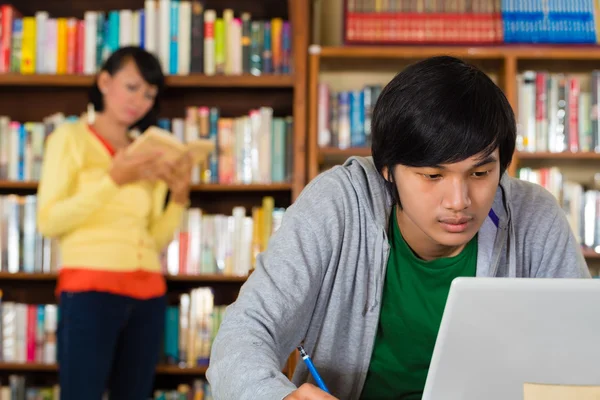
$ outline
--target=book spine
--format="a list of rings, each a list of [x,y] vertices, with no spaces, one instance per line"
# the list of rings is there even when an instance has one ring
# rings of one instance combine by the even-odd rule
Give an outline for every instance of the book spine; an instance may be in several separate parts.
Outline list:
[[[251,17],[249,13],[242,13],[241,17],[242,25],[242,37],[241,41],[242,51],[242,69],[243,73],[247,74],[251,72],[250,64],[251,60]]]
[[[215,30],[216,10],[206,10],[204,14],[204,74],[210,76],[215,74]]]
[[[191,64],[190,69],[192,73],[202,73],[204,65],[204,17],[203,13],[204,11],[203,4],[199,1],[192,1],[192,15],[191,28],[192,32],[191,43]]]
[[[179,37],[178,39],[180,21],[179,20],[179,1],[170,1],[170,23],[169,30],[170,34],[169,39],[169,69],[168,67],[169,74],[174,75],[178,73],[178,68],[179,58],[178,47]]]

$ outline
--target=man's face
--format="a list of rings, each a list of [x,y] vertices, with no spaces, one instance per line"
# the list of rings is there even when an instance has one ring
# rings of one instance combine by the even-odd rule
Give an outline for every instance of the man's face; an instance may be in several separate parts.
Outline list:
[[[428,253],[429,249],[434,252],[442,247],[461,247],[470,241],[478,231],[488,214],[493,202],[499,181],[500,166],[498,148],[489,157],[477,155],[460,162],[432,167],[409,167],[401,165],[395,166],[394,177],[400,197],[402,209],[398,216],[402,221],[401,228],[404,234],[419,243],[415,246]]]

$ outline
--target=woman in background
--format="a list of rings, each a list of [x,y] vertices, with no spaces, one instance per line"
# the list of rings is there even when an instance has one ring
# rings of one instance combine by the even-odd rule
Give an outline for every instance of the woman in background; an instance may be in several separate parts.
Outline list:
[[[61,395],[62,400],[82,399],[99,400],[107,388],[111,399],[143,400],[151,394],[164,326],[166,303],[166,283],[161,271],[160,252],[170,242],[188,204],[191,167],[190,158],[186,156],[176,164],[168,164],[159,160],[159,154],[127,155],[124,150],[131,144],[130,129],[135,128],[142,132],[156,122],[164,78],[159,62],[153,55],[137,47],[126,47],[115,51],[104,64],[90,93],[90,100],[95,110],[94,122],[90,124],[83,120],[62,124],[47,139],[38,197],[38,228],[42,235],[60,239],[61,262],[57,290],[59,301],[58,354]],[[165,207],[168,190],[169,200]]]

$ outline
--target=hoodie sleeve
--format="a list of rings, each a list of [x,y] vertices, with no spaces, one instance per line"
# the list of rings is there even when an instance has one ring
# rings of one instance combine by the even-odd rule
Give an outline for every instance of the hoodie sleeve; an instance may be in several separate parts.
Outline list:
[[[532,269],[532,276],[539,278],[592,278],[582,252],[581,245],[577,240],[569,224],[565,213],[558,205],[554,205],[554,217],[546,220],[551,221],[546,228],[547,235],[541,237],[543,241],[540,246],[543,250],[532,257],[533,262]],[[544,217],[539,219],[543,221]]]
[[[339,202],[326,187],[333,185],[320,177],[313,181],[286,212],[280,227],[270,239],[267,250],[257,257],[255,270],[243,286],[235,303],[228,307],[212,347],[207,377],[215,399],[253,400],[258,399],[282,399],[297,388],[281,371],[287,359],[301,341],[306,330],[316,302],[332,251],[332,238],[338,237],[341,229],[340,219],[337,213]],[[329,216],[328,221],[316,221],[325,212]]]

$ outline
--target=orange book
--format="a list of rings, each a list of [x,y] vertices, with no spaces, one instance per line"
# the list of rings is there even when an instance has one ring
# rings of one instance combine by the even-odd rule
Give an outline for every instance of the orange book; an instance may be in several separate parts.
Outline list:
[[[281,73],[282,69],[282,34],[283,20],[280,18],[273,18],[271,22],[271,26],[272,54],[272,61],[273,69],[274,73]]]
[[[67,74],[67,18],[57,18],[57,63],[56,74]]]

